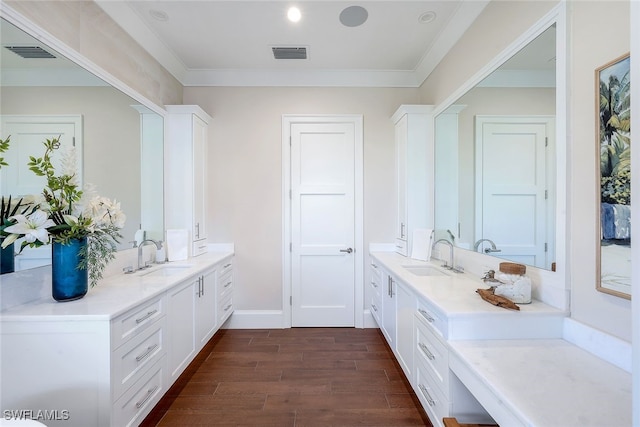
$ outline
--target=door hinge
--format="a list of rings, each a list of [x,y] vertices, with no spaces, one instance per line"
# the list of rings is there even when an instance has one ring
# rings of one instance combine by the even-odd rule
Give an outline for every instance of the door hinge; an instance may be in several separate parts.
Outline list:
[[[548,243],[545,242],[544,247],[544,252],[548,252]]]
[[[292,191],[290,188],[289,193],[289,198],[292,199]]]
[[[292,137],[290,136],[289,138],[290,146],[292,146]]]
[[[546,201],[548,198],[548,190],[545,190],[544,197]]]
[[[72,138],[72,144],[75,148],[76,144],[76,140],[75,136],[73,137]]]
[[[545,147],[549,146],[548,145],[548,137],[545,137]]]
[[[289,246],[290,252],[292,252],[292,243],[291,241]]]
[[[290,296],[290,306],[292,306],[292,296]]]

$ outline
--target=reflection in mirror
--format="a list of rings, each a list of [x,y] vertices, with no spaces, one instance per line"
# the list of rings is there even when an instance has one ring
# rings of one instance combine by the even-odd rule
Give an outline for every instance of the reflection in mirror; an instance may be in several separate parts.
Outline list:
[[[556,100],[555,77],[556,33],[552,25],[435,118],[435,217],[436,239],[447,238],[459,248],[479,252],[524,264],[552,270],[555,262],[555,104]]]
[[[100,195],[117,200],[127,217],[119,249],[131,248],[138,230],[144,230],[147,238],[163,240],[163,117],[96,77],[2,18],[0,22],[2,46],[0,50],[1,98],[0,109],[1,113],[0,138],[11,136],[10,148],[3,156],[8,165],[1,168],[1,196],[14,198],[41,192],[45,178],[33,176],[26,166],[29,156],[41,157],[44,152],[43,140],[61,135],[63,142],[76,148],[78,175],[83,185],[92,185]],[[38,248],[26,248],[15,259],[15,271],[50,264],[50,247],[45,246]],[[20,53],[7,47],[26,47]]]

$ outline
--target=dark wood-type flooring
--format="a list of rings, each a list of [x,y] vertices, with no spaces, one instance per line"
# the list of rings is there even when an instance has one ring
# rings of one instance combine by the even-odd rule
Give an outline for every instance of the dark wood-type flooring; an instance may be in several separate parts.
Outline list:
[[[143,422],[142,426],[267,426],[432,426],[379,330],[346,328],[293,328],[270,330],[220,330],[204,348]]]

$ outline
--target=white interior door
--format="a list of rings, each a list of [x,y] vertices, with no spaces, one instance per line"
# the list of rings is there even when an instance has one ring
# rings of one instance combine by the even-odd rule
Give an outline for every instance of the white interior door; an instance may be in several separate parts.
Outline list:
[[[0,195],[7,197],[11,195],[13,199],[28,195],[41,194],[42,190],[46,184],[46,178],[35,175],[28,166],[30,156],[41,158],[45,151],[43,143],[47,139],[59,137],[61,145],[61,149],[55,152],[52,158],[54,167],[59,168],[62,155],[71,147],[75,147],[78,183],[82,186],[82,115],[47,116],[37,115],[2,115],[0,119],[0,136],[4,139],[10,136],[10,146],[4,157],[9,166],[0,169]],[[49,244],[35,248],[25,248],[16,259],[16,271],[47,265],[51,263],[51,250]],[[19,239],[15,246],[17,252],[23,240]]]
[[[60,137],[61,149],[55,152],[53,158],[54,167],[59,167],[60,158],[68,147],[75,147],[78,182],[82,184],[82,119],[80,115],[70,116],[48,116],[6,115],[1,117],[0,132],[3,139],[10,135],[10,146],[4,157],[9,166],[1,168],[1,189],[2,195],[16,197],[41,193],[47,178],[37,176],[28,169],[29,157],[42,157],[45,150],[43,143],[47,139]]]
[[[355,304],[355,133],[354,123],[291,123],[291,138],[291,292],[292,326],[300,327],[327,326],[354,326]]]
[[[480,117],[476,117],[476,175],[477,191],[476,216],[477,214],[476,239],[491,239],[500,251],[491,254],[520,263],[544,268],[547,264],[547,173],[546,146],[550,126],[547,118],[495,117]],[[480,249],[491,248],[489,244],[483,243]]]

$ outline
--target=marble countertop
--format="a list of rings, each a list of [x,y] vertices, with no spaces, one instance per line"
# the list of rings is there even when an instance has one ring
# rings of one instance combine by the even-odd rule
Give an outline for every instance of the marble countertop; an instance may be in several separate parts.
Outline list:
[[[435,308],[448,318],[463,317],[502,316],[506,319],[524,315],[532,315],[565,317],[567,313],[550,305],[534,300],[529,304],[519,304],[520,310],[511,310],[495,306],[483,300],[475,291],[480,288],[490,288],[479,278],[465,273],[459,274],[442,269],[438,263],[415,260],[393,252],[372,252],[370,255],[379,262],[398,279],[431,302]],[[418,276],[408,271],[402,266],[433,266],[445,272],[447,276]]]
[[[209,252],[183,261],[168,262],[129,274],[120,273],[105,278],[96,286],[89,289],[87,294],[81,299],[67,302],[57,302],[50,296],[6,309],[0,313],[0,322],[23,321],[61,321],[84,320],[110,320],[125,312],[141,302],[159,296],[168,289],[177,284],[201,273],[218,263],[234,255],[232,251]],[[161,268],[185,266],[185,268],[173,269],[170,276],[148,274]]]
[[[514,425],[567,427],[604,426],[631,426],[632,389],[631,374],[562,339],[547,340],[505,340],[453,341],[449,343],[451,369],[465,384],[485,408],[490,409],[491,414],[499,425]]]

